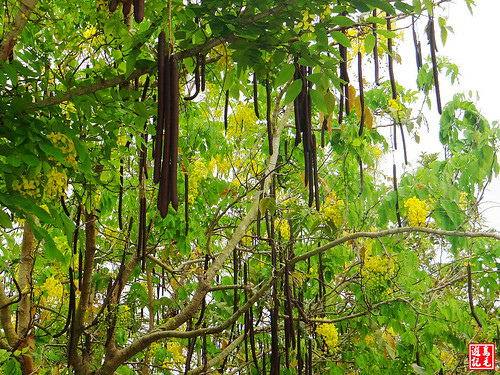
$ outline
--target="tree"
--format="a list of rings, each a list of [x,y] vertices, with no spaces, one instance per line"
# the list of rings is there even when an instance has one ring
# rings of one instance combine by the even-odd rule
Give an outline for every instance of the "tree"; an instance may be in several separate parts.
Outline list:
[[[499,168],[496,155],[499,132],[477,110],[472,100],[461,93],[442,106],[438,83],[445,73],[455,80],[457,67],[436,55],[436,26],[444,43],[448,29],[441,14],[448,1],[339,0],[335,3],[323,1],[218,1],[119,2],[25,0],[5,3],[2,9],[0,146],[0,218],[3,265],[0,288],[1,366],[6,374],[55,373],[95,374],[180,373],[310,374],[466,372],[466,343],[498,340],[498,235],[484,227],[478,208],[486,187]],[[392,175],[383,169],[382,156],[391,153],[405,154],[407,140],[424,137],[424,103],[438,108],[444,156],[425,154],[412,166],[393,165]],[[404,87],[393,74],[403,27],[426,24],[424,35],[414,31],[419,92]]]

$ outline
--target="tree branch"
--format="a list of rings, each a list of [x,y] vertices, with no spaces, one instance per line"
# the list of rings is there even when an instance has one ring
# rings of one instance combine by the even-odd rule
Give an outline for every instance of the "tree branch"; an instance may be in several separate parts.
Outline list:
[[[39,0],[25,0],[24,2],[20,2],[20,6],[18,11],[15,17],[14,22],[7,26],[6,30],[10,30],[4,37],[4,38],[0,43],[0,59],[4,61],[7,60],[15,45],[32,12],[38,1]]]

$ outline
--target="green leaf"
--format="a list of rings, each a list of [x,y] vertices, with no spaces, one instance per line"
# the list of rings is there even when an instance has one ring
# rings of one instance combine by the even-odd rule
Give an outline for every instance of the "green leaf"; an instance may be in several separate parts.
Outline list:
[[[432,1],[430,0],[423,0],[425,5],[425,7],[431,16],[433,15],[433,11],[434,5]]]
[[[292,64],[285,64],[284,66],[280,68],[280,71],[276,79],[275,84],[278,86],[282,86],[287,82],[293,78],[295,70],[295,66]]]
[[[332,114],[335,110],[336,99],[332,92],[329,91],[325,93],[324,100],[326,108],[326,112],[328,115]]]
[[[34,167],[38,166],[40,163],[40,159],[34,155],[28,154],[23,154],[25,155],[21,155],[21,159],[28,165]]]
[[[446,19],[442,17],[439,17],[438,21],[441,32],[441,38],[443,45],[445,45],[447,40],[448,30],[446,24]]]
[[[327,113],[327,108],[325,102],[324,97],[318,90],[312,89],[308,91],[310,92],[312,102],[318,109],[318,110],[324,113]]]
[[[341,45],[348,48],[351,48],[351,43],[349,38],[343,33],[339,31],[332,31],[331,33],[331,37]]]
[[[369,16],[366,20],[366,22],[373,23],[375,23],[386,26],[387,22],[384,18]]]
[[[394,8],[391,4],[390,2],[383,0],[365,0],[366,3],[374,7],[382,10],[391,15],[396,15],[396,12]]]
[[[413,369],[417,375],[427,375],[427,372],[425,368],[417,365],[415,362],[412,366]]]
[[[421,0],[413,0],[413,7],[416,14],[421,14],[422,10],[422,5]]]
[[[297,79],[289,86],[287,90],[286,95],[283,101],[283,105],[287,105],[293,101],[294,101],[301,91],[302,89],[302,79]]]
[[[12,223],[10,217],[7,213],[2,210],[0,210],[0,225],[4,227],[5,228],[12,228]]]
[[[267,210],[269,210],[270,215],[273,217],[276,211],[276,201],[274,198],[270,197],[265,197],[260,200],[259,205],[259,209],[262,216],[264,216]]]
[[[351,19],[345,16],[340,15],[333,17],[331,20],[334,24],[339,26],[342,27],[349,27],[355,24],[355,22]]]
[[[376,33],[381,35],[389,39],[390,38],[395,38],[397,37],[397,33],[393,31],[386,30],[380,29],[375,30]]]
[[[371,53],[375,45],[376,39],[376,37],[372,34],[368,34],[365,39],[364,42],[364,47],[367,54]]]

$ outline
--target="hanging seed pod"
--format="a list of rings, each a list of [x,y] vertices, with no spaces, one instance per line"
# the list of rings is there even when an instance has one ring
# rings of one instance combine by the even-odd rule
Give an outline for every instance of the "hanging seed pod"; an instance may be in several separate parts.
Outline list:
[[[387,44],[388,48],[388,62],[389,76],[391,85],[392,99],[396,100],[398,96],[395,78],[394,73],[393,63],[393,59],[392,55],[393,53],[393,49],[392,38],[388,38]],[[394,121],[393,131],[394,137],[393,136],[394,142],[394,146],[397,150],[396,130],[397,131],[396,125],[396,121]],[[389,17],[387,20],[387,30],[390,31],[392,30],[391,20]]]
[[[184,174],[184,213],[186,226],[185,227],[185,235],[187,236],[189,232],[189,177],[187,172],[185,173]]]
[[[163,131],[165,111],[165,49],[166,39],[165,32],[163,31],[159,34],[158,41],[158,108],[156,130],[154,145],[154,153],[153,157],[154,161],[154,170],[153,179],[154,183],[158,183],[160,179],[162,154],[163,148]]]
[[[418,73],[421,67],[422,67],[422,63],[421,46],[420,41],[418,41],[417,34],[415,28],[415,18],[416,17],[412,16],[412,33],[415,51],[417,70]]]
[[[229,90],[226,90],[225,92],[225,96],[224,115],[224,128],[226,133],[227,133],[228,125],[228,119],[229,101]]]
[[[360,191],[359,196],[363,193],[364,187],[364,174],[363,165],[361,157],[359,157],[359,161],[360,179]]]
[[[171,68],[172,90],[171,127],[170,167],[169,172],[170,172],[169,181],[170,184],[169,189],[170,199],[173,208],[176,212],[178,209],[179,201],[177,187],[178,156],[179,123],[179,81],[178,58],[174,53],[172,56]]]
[[[204,54],[202,55],[201,56],[201,69],[200,73],[201,83],[201,90],[202,92],[205,91],[206,85],[206,55]]]
[[[396,166],[397,165],[393,164],[393,186],[394,190],[396,193],[396,204],[395,206],[398,224],[398,227],[402,227],[402,225],[399,207],[399,200],[397,184],[397,179]]]
[[[269,78],[266,78],[266,115],[267,135],[267,139],[269,146],[269,155],[273,155],[273,131],[271,123],[271,85],[269,82]]]
[[[358,70],[359,88],[360,106],[361,108],[360,121],[359,136],[361,136],[363,132],[364,127],[365,115],[364,88],[363,80],[362,65],[362,55],[360,51],[358,51]]]
[[[257,75],[254,71],[253,76],[253,96],[254,110],[255,114],[258,119],[260,118],[259,110],[258,97],[258,86]],[[267,86],[266,88],[266,93],[267,91]]]
[[[109,5],[109,10],[112,14],[113,13],[116,11],[118,4],[118,0],[110,0]]]
[[[374,64],[375,82],[378,87],[380,85],[379,78],[379,65],[378,46],[378,42],[376,30],[377,30],[377,25],[376,23],[372,23],[373,35],[375,39],[373,51]],[[377,12],[375,11],[377,10],[373,10],[373,17],[376,17]]]
[[[437,49],[436,45],[435,32],[434,21],[433,17],[429,15],[429,21],[427,31],[428,38],[430,46],[433,71],[434,84],[435,88],[437,104],[438,113],[442,115],[442,109],[440,93],[439,80],[438,78],[439,74],[436,53]]]
[[[163,149],[160,170],[161,172],[157,206],[160,212],[160,214],[164,219],[168,212],[168,206],[170,202],[169,198],[169,176],[170,158],[171,134],[172,96],[174,89],[171,80],[171,59],[169,57],[165,64],[164,77],[164,115],[165,117],[163,123],[161,135],[163,135],[160,145]]]
[[[185,97],[184,96],[184,100],[189,101],[195,99],[198,95],[200,91],[200,58],[199,53],[196,57],[196,63],[194,72],[195,76],[195,91],[191,96]]]
[[[123,5],[122,12],[124,17],[126,17],[131,13],[132,7],[132,0],[122,0]]]
[[[473,316],[477,323],[480,328],[484,327],[483,326],[475,310],[473,299],[472,284],[472,277],[471,273],[470,260],[467,264],[467,285],[469,304],[472,317]]]
[[[134,0],[134,18],[137,23],[141,23],[144,18],[144,0]]]

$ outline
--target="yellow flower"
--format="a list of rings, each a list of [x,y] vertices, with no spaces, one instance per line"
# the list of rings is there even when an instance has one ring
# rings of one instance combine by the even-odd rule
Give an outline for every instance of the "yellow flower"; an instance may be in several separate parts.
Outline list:
[[[459,200],[458,204],[459,208],[463,210],[467,208],[468,198],[468,194],[465,192],[461,192],[459,199]]]
[[[52,303],[60,302],[62,298],[64,293],[64,289],[62,283],[58,280],[52,276],[48,278],[47,278],[45,282],[42,286],[41,288],[42,292],[46,291],[48,295],[47,302]]]
[[[424,226],[427,214],[427,210],[429,209],[428,204],[424,201],[420,200],[414,196],[408,199],[404,204],[404,207],[408,209],[407,217],[409,221],[411,226]]]
[[[333,223],[338,229],[343,223],[344,219],[344,215],[345,205],[343,200],[338,198],[334,191],[332,192],[328,198],[324,206],[321,207],[320,211],[323,215],[323,220],[327,223]]]
[[[67,187],[67,177],[65,171],[59,172],[56,168],[52,168],[47,177],[47,182],[44,188],[45,190],[45,196],[49,198],[54,199],[58,198],[64,191]]]
[[[21,183],[19,181],[13,184],[13,189],[17,191],[22,195],[26,197],[27,196],[31,196],[29,197],[36,198],[41,197],[40,184],[40,176],[32,180],[28,180],[25,175],[21,176]]]
[[[394,274],[395,264],[390,258],[379,256],[372,256],[367,252],[365,255],[363,266],[361,273],[364,279],[364,282],[367,289],[374,294],[378,294],[382,296],[388,295],[392,292],[388,286],[388,282]]]
[[[283,219],[279,219],[276,223],[276,226],[284,239],[288,241],[290,238],[290,228],[289,224],[287,220],[282,218]]]
[[[328,346],[328,347],[332,349],[336,347],[338,343],[338,331],[334,323],[323,323],[318,326],[315,331],[322,336],[325,342]]]

